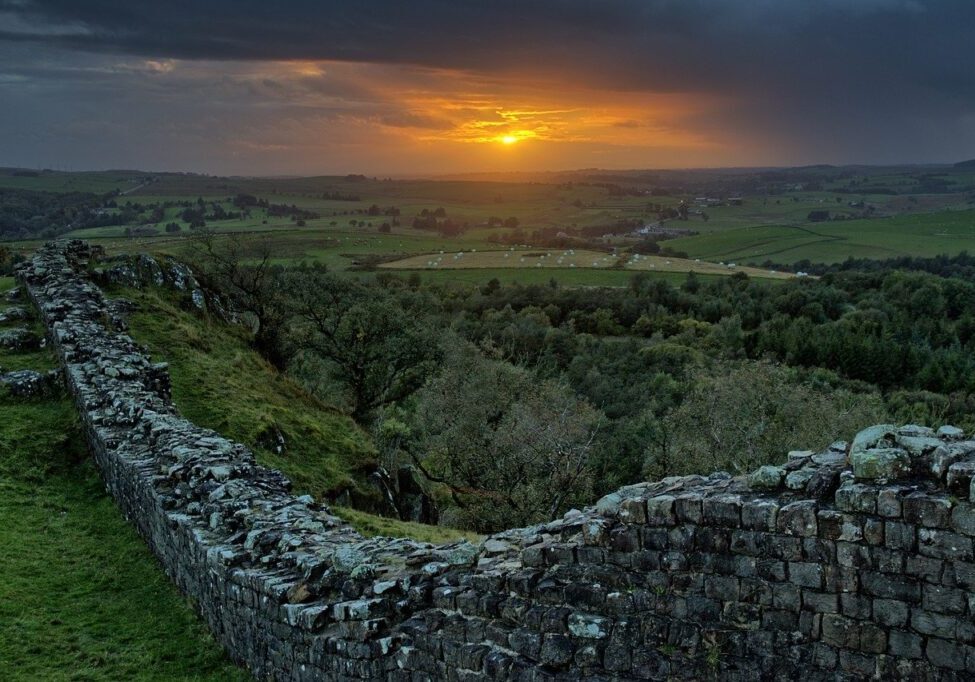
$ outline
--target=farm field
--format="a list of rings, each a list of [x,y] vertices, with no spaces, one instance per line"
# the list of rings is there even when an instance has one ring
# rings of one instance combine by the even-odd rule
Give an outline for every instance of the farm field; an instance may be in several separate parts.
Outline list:
[[[135,191],[140,188],[149,174],[139,171],[124,171],[57,172],[53,171],[31,172],[19,172],[12,169],[0,169],[0,189],[20,189],[53,192],[83,192],[106,193],[118,190],[123,193]]]
[[[520,283],[557,282],[573,286],[622,286],[639,270],[655,277],[679,278],[688,272],[717,277],[740,272],[770,280],[789,276],[766,266],[770,263],[794,270],[801,261],[831,263],[851,258],[948,255],[975,250],[975,176],[966,171],[904,168],[823,168],[756,171],[571,172],[550,174],[428,179],[383,179],[360,176],[324,176],[300,178],[257,178],[129,171],[70,173],[0,169],[0,191],[87,192],[115,197],[101,211],[109,223],[68,230],[62,236],[95,240],[112,253],[141,250],[178,256],[191,254],[200,230],[188,223],[187,209],[208,214],[204,230],[220,239],[235,239],[256,254],[267,248],[275,264],[315,264],[364,277],[377,272],[420,275],[427,281],[480,285],[490,279]],[[9,249],[25,254],[42,240],[9,241]],[[927,192],[933,182],[943,183],[936,193]],[[652,230],[642,235],[635,230],[645,226]],[[829,219],[812,219],[817,212]]]
[[[975,250],[975,210],[964,210],[823,223],[804,226],[759,226],[734,229],[672,240],[670,244],[694,257],[712,260],[735,260],[748,263],[760,263],[767,260],[788,264],[803,260],[828,263],[839,262],[849,257],[882,259],[903,256],[934,256]]]
[[[742,272],[755,277],[781,279],[795,277],[792,273],[774,272],[766,270],[678,258],[635,254],[619,257],[604,252],[584,250],[527,250],[517,251],[512,249],[504,251],[482,251],[427,254],[381,264],[380,268],[396,270],[447,270],[492,268],[497,269],[551,269],[562,270],[580,268],[599,269],[618,268],[628,271],[641,271],[683,273],[693,272],[701,274],[724,275]]]

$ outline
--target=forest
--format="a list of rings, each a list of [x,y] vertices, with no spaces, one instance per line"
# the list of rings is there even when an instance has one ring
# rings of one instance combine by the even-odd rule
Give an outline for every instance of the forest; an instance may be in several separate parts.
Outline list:
[[[437,285],[383,273],[370,278],[348,278],[319,266],[280,267],[269,258],[233,250],[233,240],[209,241],[195,262],[210,287],[222,292],[251,325],[255,347],[276,366],[326,402],[339,406],[371,433],[387,472],[408,468],[417,474],[442,523],[482,531],[546,520],[619,486],[647,478],[725,470],[736,475],[784,458],[790,448],[824,447],[866,425],[887,420],[975,427],[975,283],[924,260],[855,271],[840,268],[823,275],[774,283],[754,280],[743,274],[711,280],[691,274],[680,284],[637,273],[626,288],[502,285],[495,279],[476,289]]]

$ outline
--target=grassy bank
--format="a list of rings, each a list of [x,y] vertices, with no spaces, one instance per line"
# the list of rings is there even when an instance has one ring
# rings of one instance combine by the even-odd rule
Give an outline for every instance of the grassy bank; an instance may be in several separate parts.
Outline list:
[[[283,376],[249,347],[244,329],[202,317],[182,307],[168,290],[151,289],[117,291],[140,306],[130,319],[130,335],[150,349],[154,360],[169,362],[175,404],[187,419],[251,446],[260,463],[281,470],[292,479],[297,493],[308,493],[326,501],[340,497],[344,491],[350,491],[352,500],[377,494],[364,481],[375,465],[375,453],[369,436],[348,417],[310,395],[292,380]],[[434,543],[470,536],[449,528],[402,522],[358,511],[338,510],[339,514],[366,535],[406,536]],[[275,452],[275,433],[284,436],[284,452]]]

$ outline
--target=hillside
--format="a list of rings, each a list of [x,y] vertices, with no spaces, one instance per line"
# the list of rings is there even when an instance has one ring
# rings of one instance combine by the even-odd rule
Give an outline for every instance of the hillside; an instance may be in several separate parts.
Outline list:
[[[89,447],[114,499],[227,650],[259,679],[536,679],[672,679],[736,679],[746,670],[750,677],[793,679],[809,670],[813,678],[962,679],[975,668],[970,642],[973,539],[975,535],[975,446],[958,427],[879,424],[819,451],[793,451],[740,477],[721,472],[630,484],[544,523],[497,533],[478,545],[463,541],[432,545],[395,537],[365,538],[310,499],[294,496],[278,473],[257,465],[252,452],[176,414],[168,398],[168,374],[119,332],[118,305],[106,306],[114,325],[104,325],[106,300],[87,280],[88,245],[76,242],[45,247],[22,272],[47,326],[56,330],[58,357],[68,373]],[[556,406],[574,419],[593,417],[577,407]],[[782,632],[789,638],[787,651],[775,646]]]
[[[199,619],[192,606],[171,583],[143,541],[106,494],[100,477],[88,458],[72,402],[60,393],[25,400],[0,387],[0,575],[0,666],[7,680],[76,680],[244,680],[250,677],[230,662]],[[218,322],[206,321],[180,309],[168,291],[124,291],[141,309],[131,317],[133,335],[152,349],[156,357],[170,361],[176,405],[197,421],[253,445],[263,463],[285,470],[294,481],[296,490],[327,498],[346,490],[345,501],[367,502],[370,494],[363,480],[375,457],[368,437],[348,419],[318,402],[282,377],[248,349],[239,330]],[[339,513],[365,535],[398,535],[436,542],[466,534],[446,529],[382,518],[362,511],[340,508]],[[57,366],[49,350],[15,351],[0,347],[0,373],[24,369],[46,371]],[[270,426],[284,434],[288,446],[282,455],[260,445]],[[15,286],[11,277],[0,278],[0,297]],[[18,325],[0,322],[0,333]],[[0,298],[0,311],[13,305]],[[40,326],[31,322],[31,329],[40,335]]]
[[[379,491],[366,481],[378,462],[371,439],[352,419],[310,395],[296,383],[282,375],[248,345],[245,329],[184,309],[174,291],[156,287],[141,289],[117,289],[112,293],[133,302],[138,308],[128,317],[130,335],[150,349],[153,358],[169,363],[174,402],[187,419],[251,446],[261,464],[283,471],[293,481],[295,492],[338,504],[336,511],[366,536],[379,534],[398,535],[429,541],[439,541],[475,535],[443,527],[399,521],[369,513],[379,501]]]

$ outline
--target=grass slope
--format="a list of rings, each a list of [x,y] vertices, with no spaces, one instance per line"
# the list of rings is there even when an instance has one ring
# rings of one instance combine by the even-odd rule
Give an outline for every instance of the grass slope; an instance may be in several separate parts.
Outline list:
[[[251,678],[229,661],[186,601],[171,583],[134,529],[121,517],[86,456],[73,406],[66,397],[25,401],[0,392],[0,642],[0,677],[5,680],[245,680]],[[49,368],[55,363],[49,352],[15,353],[0,349],[0,366],[7,368]],[[12,287],[9,278],[0,278],[0,293]]]
[[[202,320],[193,313],[181,309],[163,290],[123,290],[124,297],[137,303],[140,309],[130,318],[130,335],[149,348],[153,358],[169,362],[175,404],[189,420],[252,446],[262,463],[285,471],[292,479],[297,489],[320,498],[333,498],[344,490],[358,488],[361,474],[369,470],[375,461],[372,447],[367,436],[348,418],[311,397],[296,384],[283,376],[249,348],[242,329],[219,323]],[[285,437],[285,452],[280,454],[273,452],[274,436],[278,431]]]
[[[260,463],[281,470],[292,479],[296,493],[309,493],[320,499],[333,499],[345,490],[354,490],[360,497],[376,494],[361,484],[375,462],[375,453],[369,438],[351,419],[319,401],[278,372],[249,347],[243,330],[217,321],[207,321],[180,307],[166,290],[146,289],[117,292],[141,306],[129,319],[131,336],[148,347],[154,359],[170,362],[174,402],[187,419],[251,446]],[[341,508],[337,513],[366,535],[406,536],[434,543],[472,536],[453,529],[399,521]],[[278,430],[285,436],[286,448],[282,455],[269,448],[268,434]]]

